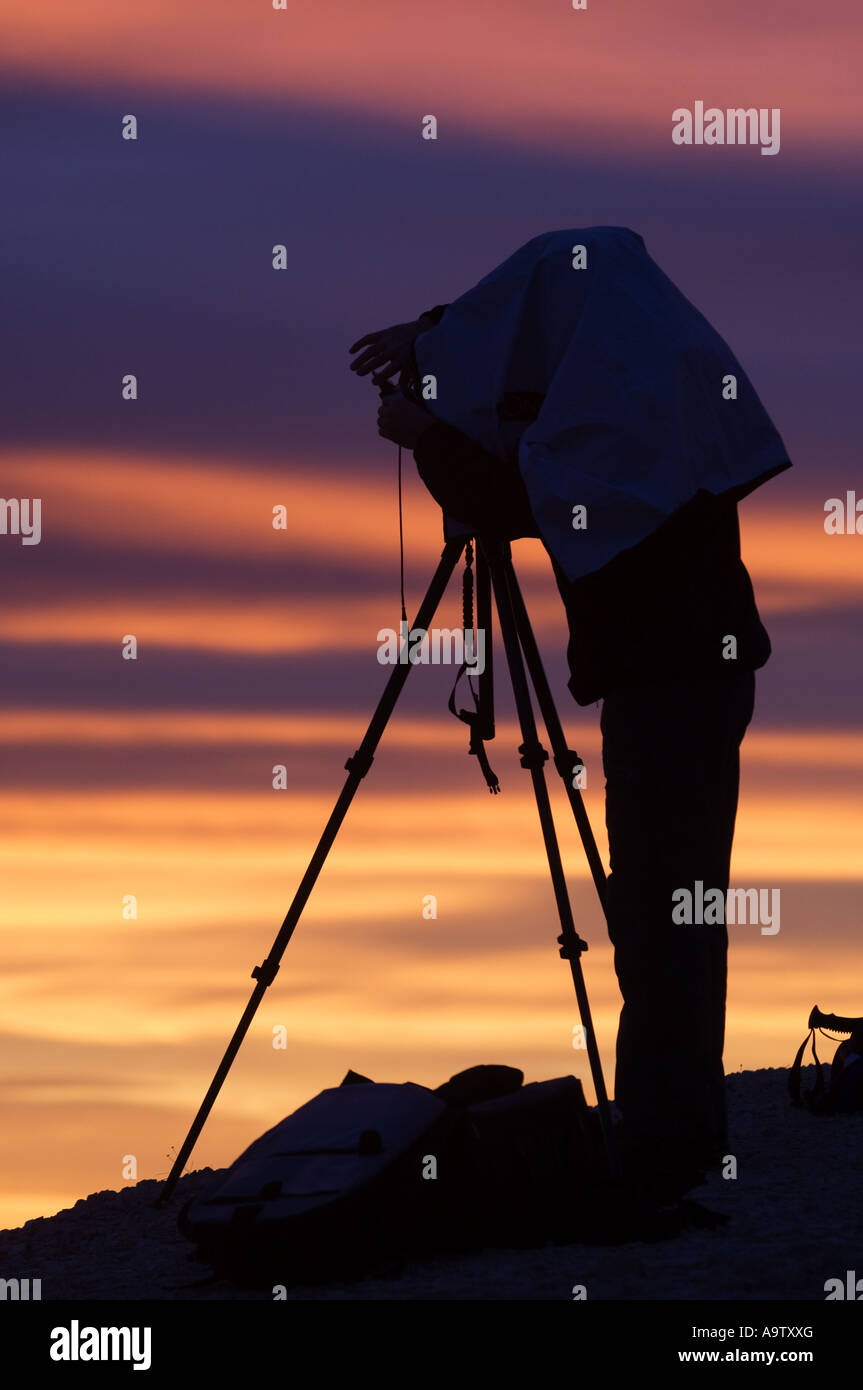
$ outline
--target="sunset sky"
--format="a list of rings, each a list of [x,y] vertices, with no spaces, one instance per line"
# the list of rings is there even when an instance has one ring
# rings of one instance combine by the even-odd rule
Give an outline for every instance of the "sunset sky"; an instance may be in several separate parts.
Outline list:
[[[121,1188],[124,1155],[136,1155],[139,1179],[166,1174],[290,901],[383,685],[375,633],[399,621],[395,448],[376,436],[377,394],[346,369],[355,338],[457,296],[529,237],[554,228],[620,223],[641,233],[651,254],[732,345],[784,438],[795,467],[741,505],[744,552],[775,653],[759,676],[755,721],[745,741],[733,884],[782,889],[780,933],[733,927],[726,1070],[789,1064],[812,1007],[863,1015],[857,948],[862,859],[863,535],[825,536],[824,502],[863,485],[858,453],[861,199],[860,8],[849,0],[733,0],[725,5],[552,0],[440,0],[433,6],[327,0],[275,10],[269,0],[146,0],[144,7],[7,0],[0,23],[7,332],[0,497],[42,497],[42,543],[0,534],[0,994],[0,1085],[3,1091],[1,1227],[52,1212],[99,1188]],[[489,752],[504,792],[492,800],[446,706],[453,670],[418,667],[190,1165],[226,1164],[261,1131],[347,1071],[434,1085],[475,1061],[520,1065],[531,1080],[575,1072],[592,1096],[585,1053],[570,1046],[576,1013],[533,803],[500,661],[497,738]],[[597,707],[577,708],[565,688],[565,618],[542,546],[523,540],[514,553],[565,726],[588,768],[587,806],[605,853]],[[609,1087],[619,998],[605,932],[565,797],[552,791]],[[782,151],[672,145],[672,110],[695,103],[781,109]],[[440,516],[406,456],[407,607],[415,610],[440,551]],[[452,586],[441,625],[457,625],[460,594]],[[139,400],[121,400],[123,374],[138,375]],[[289,271],[271,269],[273,244],[287,245]],[[137,116],[139,140],[121,140],[122,117]],[[120,658],[124,635],[137,636],[138,661]],[[272,767],[287,765],[288,790],[272,790]],[[419,136],[426,113],[438,117],[438,140]],[[437,895],[438,920],[422,919],[425,894]],[[137,896],[138,920],[122,920],[126,894]],[[276,504],[288,509],[287,530],[270,525]],[[288,1029],[287,1051],[271,1046],[277,1025]]]

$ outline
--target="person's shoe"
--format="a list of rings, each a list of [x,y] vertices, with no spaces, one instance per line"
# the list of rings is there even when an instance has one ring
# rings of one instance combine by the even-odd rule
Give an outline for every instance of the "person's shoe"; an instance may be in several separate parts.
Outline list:
[[[638,1201],[647,1206],[662,1206],[681,1201],[693,1189],[704,1185],[707,1180],[706,1165],[696,1160],[690,1152],[682,1153],[678,1151],[663,1154],[659,1145],[651,1145],[649,1149],[642,1146],[627,1146],[624,1142],[620,1150],[621,1170],[623,1179]]]
[[[680,1166],[669,1170],[649,1172],[641,1176],[641,1184],[654,1200],[663,1203],[679,1201],[695,1188],[702,1186],[707,1182],[707,1175],[702,1169],[691,1166]]]
[[[715,1230],[727,1224],[731,1220],[727,1214],[715,1212],[690,1199],[685,1199],[644,1209],[641,1239],[648,1241],[667,1239],[691,1229],[704,1229]]]
[[[708,1209],[692,1199],[668,1196],[669,1188],[663,1193],[658,1188],[636,1187],[625,1179],[608,1179],[591,1187],[590,1205],[582,1209],[577,1230],[564,1238],[563,1244],[575,1240],[596,1245],[615,1245],[666,1240],[692,1229],[716,1229],[728,1222],[729,1217]]]

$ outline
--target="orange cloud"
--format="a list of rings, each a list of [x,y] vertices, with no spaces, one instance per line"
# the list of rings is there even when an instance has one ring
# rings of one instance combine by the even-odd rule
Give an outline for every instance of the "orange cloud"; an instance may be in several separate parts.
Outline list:
[[[0,1077],[18,1120],[0,1141],[10,1197],[0,1211],[0,1224],[43,1213],[97,1187],[121,1185],[119,1159],[137,1153],[143,1177],[165,1172],[251,989],[250,967],[264,957],[342,782],[334,759],[332,795],[313,790],[262,792],[25,789],[0,793],[0,880],[5,888],[0,1005],[6,1031]],[[263,1128],[353,1067],[381,1079],[413,1079],[431,1085],[473,1061],[505,1061],[525,1067],[529,1079],[575,1071],[590,1087],[584,1055],[570,1047],[576,1012],[567,973],[556,958],[554,909],[531,792],[513,776],[499,799],[453,789],[361,790],[194,1160],[225,1164]],[[856,922],[863,812],[856,789],[827,797],[807,777],[793,793],[771,794],[759,784],[761,770],[807,751],[808,734],[751,735],[752,763],[735,852],[735,884],[783,883],[782,933],[766,939],[744,926],[733,930],[727,1065],[787,1065],[816,994],[824,1007],[848,1008],[845,948]],[[559,827],[579,927],[591,944],[585,966],[607,1077],[612,1078],[618,999],[608,943],[569,813],[558,787]],[[301,739],[304,721],[210,715],[196,730],[183,715],[109,716],[103,732],[109,749],[134,730],[138,741]],[[7,720],[6,739],[75,736],[97,756],[97,716],[19,711]],[[414,723],[392,732],[404,748],[427,748],[440,776],[466,777],[462,747],[443,748],[442,725]],[[829,931],[805,927],[797,888],[820,876],[833,878]],[[858,777],[863,748],[822,733],[808,757],[851,758]],[[309,731],[323,748],[344,740],[347,721],[316,718]],[[601,788],[590,791],[589,810],[602,843]],[[422,896],[438,897],[438,918],[423,919]],[[287,1029],[287,1052],[272,1049],[273,1027]],[[123,896],[139,900],[136,919],[122,918]],[[587,764],[595,766],[595,729]]]
[[[287,557],[348,563],[365,573],[378,572],[387,554],[397,563],[396,517],[391,480],[369,480],[335,467],[321,474],[293,462],[276,473],[246,468],[240,473],[199,460],[21,450],[7,452],[2,459],[6,495],[41,496],[43,535],[114,548],[177,551],[186,555],[225,556],[273,565],[274,578]],[[49,598],[41,593],[28,600],[23,589],[15,605],[0,612],[0,639],[28,643],[119,643],[122,635],[133,632],[141,643],[187,649],[261,653],[365,650],[374,661],[379,629],[398,624],[394,589],[375,593],[367,581],[359,590],[339,599],[339,632],[333,634],[333,599],[307,592],[244,600],[189,587],[169,597],[87,593],[85,577]],[[815,509],[754,507],[741,509],[745,555],[763,614],[808,610],[863,599],[863,574],[853,537],[825,535],[822,513]],[[565,619],[547,557],[539,541],[522,540],[513,549],[537,634],[565,642]],[[441,550],[439,514],[414,479],[407,510],[412,592],[417,595],[430,577]],[[288,507],[287,530],[273,529],[273,507]],[[450,590],[445,624],[451,626],[454,589]]]

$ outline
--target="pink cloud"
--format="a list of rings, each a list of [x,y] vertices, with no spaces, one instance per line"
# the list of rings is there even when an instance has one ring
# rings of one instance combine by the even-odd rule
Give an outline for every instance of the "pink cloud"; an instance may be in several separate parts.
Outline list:
[[[841,55],[854,52],[862,28],[858,5],[842,0],[826,15],[817,6],[751,5],[739,0],[716,7],[659,6],[624,0],[611,10],[598,3],[578,12],[564,1],[545,7],[511,0],[465,6],[462,0],[440,0],[431,14],[387,0],[371,0],[360,8],[350,0],[331,0],[315,6],[242,6],[231,0],[178,7],[175,0],[153,0],[142,10],[94,0],[79,6],[48,0],[34,9],[29,0],[8,0],[0,30],[6,68],[88,84],[96,80],[128,88],[141,108],[140,84],[189,95],[196,91],[305,102],[384,116],[415,127],[420,155],[420,119],[429,112],[438,116],[441,139],[465,127],[520,143],[568,144],[587,151],[614,141],[671,155],[671,111],[697,99],[720,106],[780,107],[797,146],[844,145],[862,124],[855,67]]]

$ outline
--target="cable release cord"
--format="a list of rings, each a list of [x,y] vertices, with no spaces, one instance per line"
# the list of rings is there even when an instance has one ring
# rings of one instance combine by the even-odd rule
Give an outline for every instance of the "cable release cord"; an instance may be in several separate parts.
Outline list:
[[[499,780],[490,765],[480,733],[480,702],[470,676],[470,665],[465,658],[457,674],[447,706],[453,715],[468,725],[470,732],[469,752],[476,756],[489,791],[494,795],[500,791]],[[403,509],[403,468],[402,447],[399,443],[397,464],[399,531],[401,622],[400,632],[405,648],[409,637],[405,590],[405,563]],[[469,541],[465,550],[466,567],[463,582],[463,625],[465,634],[473,631],[473,546]],[[467,682],[474,706],[473,711],[457,709],[455,701],[458,684],[463,675],[467,675]],[[372,378],[382,397],[393,393],[396,388],[386,379],[375,374]]]
[[[407,627],[407,619],[405,593],[405,561],[403,519],[402,472],[402,446],[398,445],[398,500],[399,522],[400,568],[401,623],[403,632]]]
[[[398,504],[399,526],[400,570],[401,624],[400,629],[400,635],[404,634],[403,641],[407,641],[407,618],[405,592],[405,562],[403,516],[403,476],[402,445],[398,444]],[[379,391],[382,401],[385,396],[395,393],[397,388],[384,376],[378,373],[372,373],[372,379],[373,383]]]

